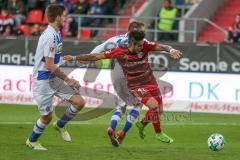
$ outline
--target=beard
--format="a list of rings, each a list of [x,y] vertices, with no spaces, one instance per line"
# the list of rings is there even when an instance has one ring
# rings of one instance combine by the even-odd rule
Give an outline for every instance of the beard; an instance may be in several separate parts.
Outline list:
[[[137,55],[139,53],[135,52],[130,53],[133,55]]]
[[[63,23],[59,21],[58,23],[58,27],[60,31],[63,29],[64,25]]]
[[[134,51],[130,53],[133,55],[137,55],[139,52]]]

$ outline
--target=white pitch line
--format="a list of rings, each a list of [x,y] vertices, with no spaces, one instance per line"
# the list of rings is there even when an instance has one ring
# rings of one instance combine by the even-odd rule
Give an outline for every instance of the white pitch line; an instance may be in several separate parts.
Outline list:
[[[240,126],[240,124],[238,123],[206,123],[202,122],[204,123],[171,123],[163,124],[163,126],[166,125],[170,125],[168,126],[175,125],[184,125],[195,126],[193,125],[200,126],[215,126],[213,125],[220,126],[229,126],[227,125],[232,126]]]
[[[195,122],[197,123],[192,122],[194,123],[163,123],[163,126],[175,126],[173,125],[182,126],[184,125],[189,126],[240,126],[240,123],[203,123],[205,122],[201,123]],[[37,122],[0,122],[0,125],[33,125]],[[100,125],[107,125],[110,123],[101,123],[97,122],[99,123],[91,122],[82,122],[76,121],[74,122],[70,122],[70,124],[77,125],[95,125],[99,124]],[[125,124],[122,122],[120,123],[118,124]]]

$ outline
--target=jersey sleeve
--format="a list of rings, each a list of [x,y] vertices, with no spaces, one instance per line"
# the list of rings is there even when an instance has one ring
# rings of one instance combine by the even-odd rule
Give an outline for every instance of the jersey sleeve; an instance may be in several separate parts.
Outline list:
[[[149,51],[155,51],[157,46],[157,43],[153,42],[150,42],[146,40],[143,41],[145,41],[145,45],[147,46],[145,46],[148,50]]]
[[[57,47],[55,41],[55,37],[54,36],[50,37],[46,37],[46,42],[45,42],[43,47],[44,47],[43,51],[44,49],[44,57],[49,57],[54,58]]]
[[[109,39],[103,43],[95,47],[91,52],[91,54],[104,52],[109,50],[114,49],[117,47],[117,38],[115,37],[113,37]]]
[[[91,54],[95,54],[100,53],[106,51],[104,49],[104,45],[105,47],[106,42],[103,43],[95,47],[91,52]]]
[[[122,50],[119,48],[117,48],[111,51],[108,51],[104,52],[105,57],[108,58],[121,58],[123,54],[122,55]]]

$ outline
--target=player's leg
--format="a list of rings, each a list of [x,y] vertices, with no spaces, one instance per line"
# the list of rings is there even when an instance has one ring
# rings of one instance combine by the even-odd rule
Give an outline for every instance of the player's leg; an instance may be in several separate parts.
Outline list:
[[[53,112],[52,101],[53,95],[43,95],[34,93],[34,97],[38,105],[38,109],[39,109],[41,115],[39,119],[37,121],[33,128],[33,130],[31,134],[27,140],[26,143],[27,146],[35,150],[48,150],[40,144],[38,140],[39,138],[42,134],[47,125],[51,122],[52,118],[52,110]]]
[[[159,87],[154,88],[152,93],[152,90],[151,93],[153,97],[159,97],[157,96],[162,95],[160,91],[161,90],[165,90],[165,92],[171,92],[172,88],[173,88],[172,84],[169,83],[158,79],[160,78],[158,77],[161,77],[167,72],[164,70],[160,71],[154,71],[153,73],[155,78],[156,78],[158,84],[157,86]],[[141,121],[136,123],[136,127],[137,126],[139,130],[144,130],[145,127],[149,124],[150,120],[148,115],[150,114],[150,110],[147,110],[144,117]],[[162,112],[162,107],[160,107],[160,115]],[[160,102],[162,101],[161,99]]]
[[[151,110],[149,109],[148,109],[145,114],[145,115],[140,122],[138,122],[140,121],[136,122],[136,127],[138,128],[139,136],[142,140],[143,139],[146,137],[145,128],[149,123],[151,123],[150,115],[151,113],[150,114]],[[150,91],[145,92],[144,94],[137,92],[135,92],[135,95],[139,96],[139,100],[140,99],[142,103],[146,105],[146,104],[148,101],[152,96],[150,93]]]
[[[118,62],[116,61],[115,60],[115,65],[113,71],[111,72],[114,89],[115,89],[117,97],[116,107],[116,111],[113,114],[111,118],[110,123],[108,128],[108,132],[110,131],[115,132],[116,127],[118,123],[121,118],[123,113],[125,113],[126,108],[127,104],[126,103],[126,99],[128,92],[127,85],[126,87],[126,82],[124,76],[124,75],[120,66]]]
[[[152,124],[154,128],[155,132],[156,134],[157,132],[157,134],[161,132],[160,121],[159,108],[159,104],[157,100],[153,97],[150,97],[145,104],[146,104],[146,105],[149,109],[145,118],[147,117],[148,121],[149,119]]]
[[[148,117],[150,120],[154,128],[156,135],[156,139],[166,143],[172,143],[173,141],[173,139],[166,135],[162,130],[160,124],[160,114],[162,113],[163,109],[162,102],[162,98],[160,96],[156,96],[154,97],[150,97],[145,104],[146,104],[147,107],[149,107]]]
[[[126,107],[126,103],[122,103],[119,102],[123,100],[118,101],[120,100],[117,101],[118,104],[116,109],[112,115],[111,119],[110,120],[109,126],[107,130],[107,133],[111,142],[113,146],[117,147],[119,144],[118,140],[117,139],[115,134],[115,130],[117,126],[117,125],[121,118],[123,113],[123,109],[121,109]],[[120,98],[119,96],[118,99]],[[122,106],[120,105],[122,104]]]
[[[113,130],[114,132],[116,128],[118,123],[121,118],[123,113],[125,113],[125,109],[127,105],[120,97],[117,97],[117,105],[116,109],[112,115],[112,117],[111,117],[109,125],[108,130]]]
[[[160,93],[157,88],[155,91],[150,91],[146,94],[144,96],[142,100],[143,103],[145,104],[150,103],[147,105],[150,105],[154,107],[152,108],[158,107],[159,109],[159,113],[161,114],[163,109],[162,108],[162,100],[161,96],[159,96]],[[143,130],[151,121],[152,110],[149,108],[146,112],[144,117],[143,117],[141,121],[136,124],[137,127],[142,129]]]
[[[124,125],[123,129],[120,130],[117,135],[118,135],[118,139],[119,143],[123,143],[122,142],[125,137],[125,136],[132,126],[135,121],[139,115],[140,109],[139,109],[140,107],[141,106],[134,108],[130,110],[129,114],[127,116],[127,120]]]
[[[123,112],[125,112],[126,104],[120,97],[117,97],[117,105],[116,109],[112,115],[111,119],[110,120],[109,126],[107,130],[108,135],[111,142],[113,146],[118,146],[118,142],[116,138],[115,131],[119,121],[120,121],[120,120],[122,116]]]
[[[145,114],[145,115],[140,122],[136,122],[136,127],[137,127],[139,131],[139,135],[141,139],[144,139],[146,135],[144,130],[147,125],[148,125],[150,121],[151,123],[150,116],[149,118],[150,112],[151,110],[148,109]],[[174,88],[170,86],[172,85],[163,81],[156,81],[158,82],[158,86],[162,87],[167,86],[168,86],[169,90],[167,90],[167,92],[170,91],[171,88]],[[155,88],[151,94],[153,93],[154,94],[150,96],[157,97],[162,98],[158,96],[161,95],[160,90],[159,92],[159,88]],[[154,76],[157,80],[159,76],[160,78],[164,73],[165,75],[165,72],[161,72],[157,71],[158,72],[153,72],[154,74]],[[162,99],[160,99],[159,102],[161,104],[160,109],[160,117],[162,112],[163,111],[162,104]]]
[[[111,118],[110,124],[107,131],[110,139],[113,145],[114,146],[118,146],[119,141],[123,141],[122,140],[127,132],[132,126],[132,124],[137,117],[138,115],[137,116],[134,114],[136,109],[137,108],[139,115],[139,110],[141,109],[141,105],[129,92],[127,88],[124,92],[125,95],[121,96],[126,100],[122,100],[122,98],[118,97],[118,103],[116,111],[113,114]],[[129,112],[128,119],[131,119],[126,122],[123,130],[124,130],[123,132],[119,132],[118,135],[118,139],[116,139],[115,132],[116,127],[123,114],[124,114],[126,110],[127,104],[132,105],[135,107]],[[129,117],[130,115],[132,116],[131,118]],[[121,87],[124,88],[124,87],[125,86]]]
[[[121,68],[118,63],[115,63],[114,71],[113,69],[111,76],[112,74],[113,85],[117,95],[116,104],[116,109],[112,115],[112,116],[110,120],[109,126],[107,130],[107,133],[111,142],[113,146],[117,147],[119,143],[116,137],[115,132],[117,126],[123,114],[125,113],[127,105],[126,103],[126,99],[128,92],[128,88],[127,90],[125,79]]]
[[[122,88],[121,91],[122,94],[117,96],[117,102],[116,106],[117,106],[115,111],[112,116],[110,122],[108,129],[109,130],[113,130],[114,132],[116,128],[118,123],[120,120],[122,116],[122,114],[125,114],[128,101],[128,97],[131,97],[131,95],[128,90],[129,89],[123,89],[127,87],[120,85],[117,87],[121,87]],[[137,106],[137,104],[133,104],[132,102],[133,106]],[[120,93],[119,88],[118,92],[119,91],[118,93]]]
[[[139,123],[139,121],[135,123],[135,124],[138,129],[139,136],[142,140],[143,139],[146,137],[145,128],[147,126],[150,121],[150,119],[148,115],[149,115],[150,110],[148,109],[145,114],[145,115]]]
[[[84,99],[78,94],[71,95],[69,94],[57,93],[57,95],[63,99],[64,99],[68,100],[71,104],[66,110],[65,112],[59,120],[53,123],[54,128],[58,131],[63,139],[63,140],[67,141],[71,141],[71,137],[67,130],[66,129],[65,125],[77,115],[80,110],[84,107],[85,103]]]
[[[130,129],[135,120],[139,115],[139,113],[141,109],[142,105],[139,100],[138,98],[134,97],[134,95],[129,92],[129,90],[126,85],[126,82],[124,81],[125,86],[120,87],[123,88],[122,95],[121,97],[123,97],[125,101],[125,103],[135,106],[132,108],[127,116],[127,120],[124,125],[123,129],[118,132],[117,137],[119,143],[121,143],[124,138],[126,134]],[[126,108],[125,109],[126,111]]]

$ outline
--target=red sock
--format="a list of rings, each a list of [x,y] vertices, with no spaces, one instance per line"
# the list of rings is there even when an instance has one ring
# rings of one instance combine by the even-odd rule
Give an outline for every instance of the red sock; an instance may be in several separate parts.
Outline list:
[[[147,110],[145,114],[145,117],[141,120],[141,124],[145,127],[150,121],[150,117],[149,119],[150,115],[149,117],[150,113],[150,110]]]
[[[156,133],[160,133],[161,131],[160,122],[160,118],[159,109],[158,108],[156,109],[150,109],[150,116],[149,117],[154,128],[155,132]]]

